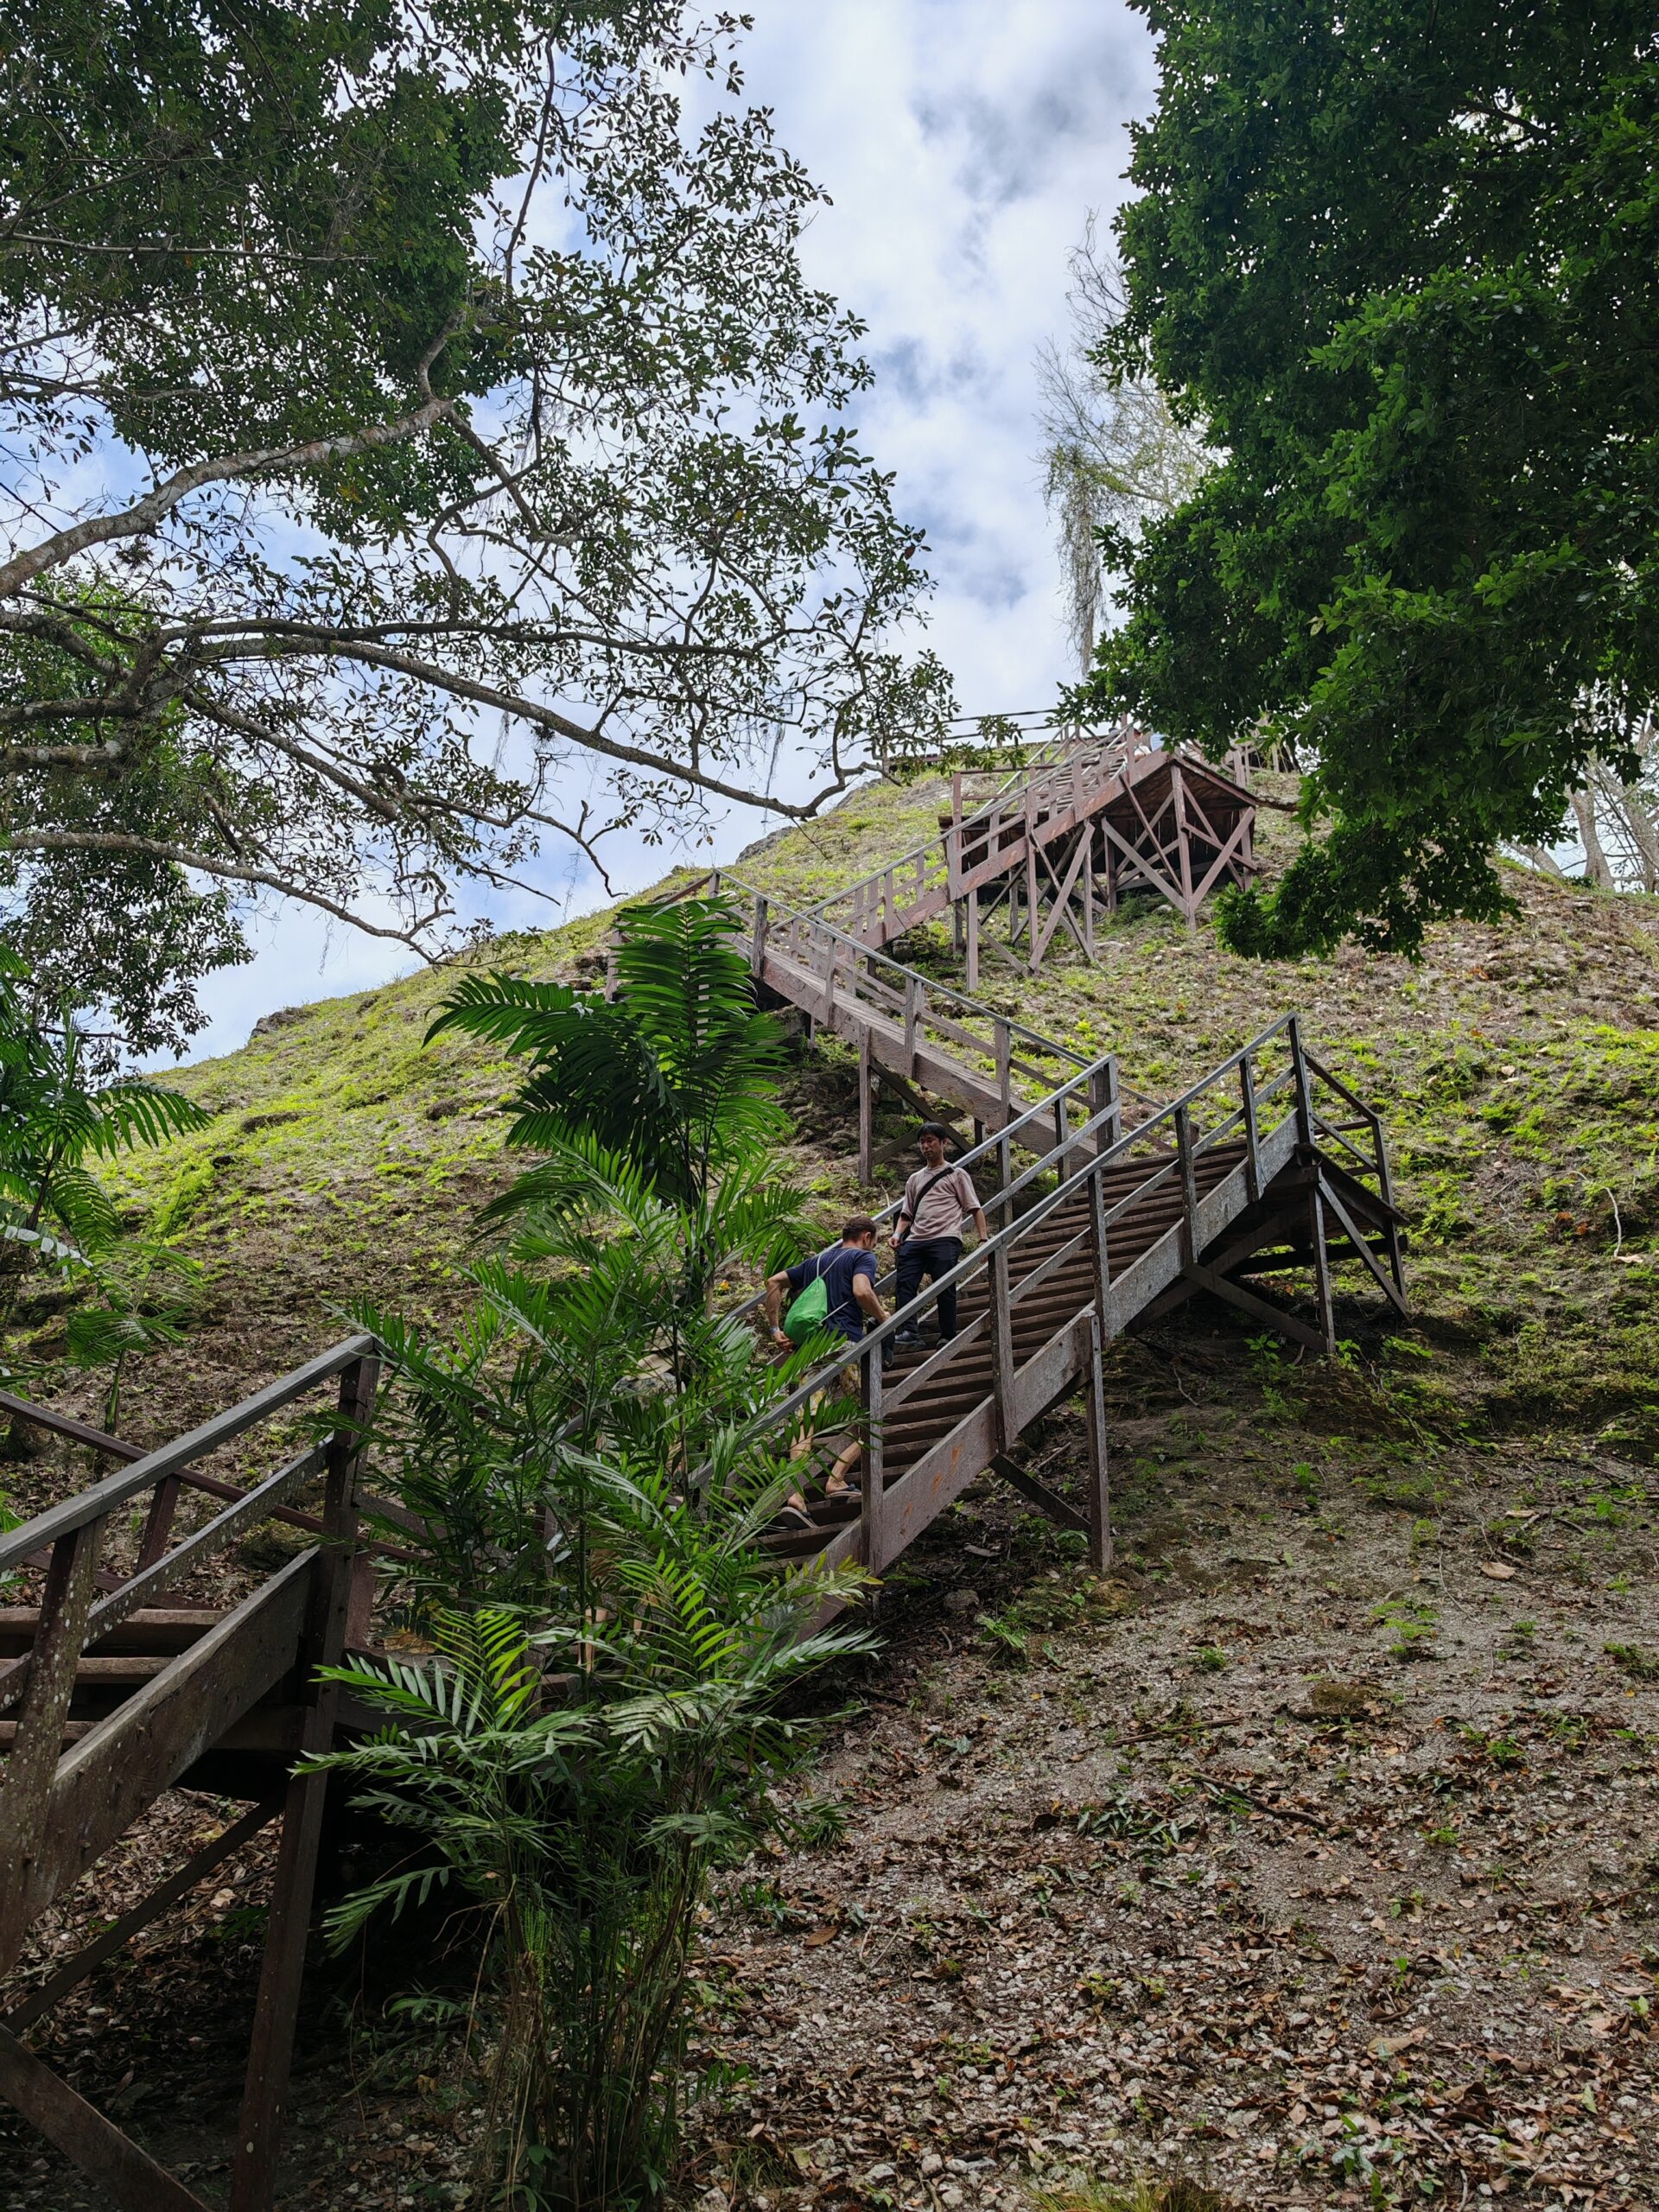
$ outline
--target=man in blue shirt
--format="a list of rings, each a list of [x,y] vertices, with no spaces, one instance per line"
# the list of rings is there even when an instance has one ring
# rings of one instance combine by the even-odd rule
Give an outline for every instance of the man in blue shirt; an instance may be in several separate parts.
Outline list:
[[[867,1325],[884,1322],[888,1314],[875,1288],[877,1267],[874,1248],[878,1228],[871,1217],[857,1214],[844,1223],[841,1243],[770,1276],[766,1286],[766,1310],[772,1343],[785,1351],[793,1348],[781,1325],[785,1295],[791,1303],[810,1283],[823,1275],[828,1302],[825,1326],[856,1344],[864,1337]],[[861,1445],[855,1437],[842,1447],[824,1483],[827,1496],[842,1495],[853,1487],[850,1478],[861,1458]],[[785,1531],[812,1531],[816,1527],[801,1491],[791,1491],[777,1520]],[[805,1457],[812,1446],[810,1428],[797,1443],[791,1456]]]
[[[844,1223],[841,1243],[772,1275],[766,1285],[766,1315],[773,1343],[787,1350],[791,1344],[781,1325],[785,1294],[791,1303],[810,1282],[823,1276],[828,1301],[826,1326],[855,1343],[863,1338],[867,1320],[879,1324],[888,1317],[875,1288],[877,1265],[874,1251],[877,1227],[872,1217],[858,1214]]]

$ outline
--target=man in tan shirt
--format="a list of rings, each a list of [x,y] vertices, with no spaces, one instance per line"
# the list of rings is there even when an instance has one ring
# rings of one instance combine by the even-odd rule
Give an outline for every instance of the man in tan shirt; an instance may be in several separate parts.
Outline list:
[[[925,1279],[936,1281],[957,1266],[963,1253],[962,1225],[971,1216],[980,1239],[988,1236],[986,1218],[969,1174],[962,1166],[946,1166],[944,1154],[950,1133],[938,1122],[928,1122],[918,1132],[922,1166],[909,1178],[894,1233],[896,1269],[895,1308],[901,1309],[916,1297]],[[957,1323],[956,1289],[942,1293],[936,1306],[942,1344],[956,1334]],[[898,1343],[914,1344],[921,1340],[918,1328],[899,1331]]]

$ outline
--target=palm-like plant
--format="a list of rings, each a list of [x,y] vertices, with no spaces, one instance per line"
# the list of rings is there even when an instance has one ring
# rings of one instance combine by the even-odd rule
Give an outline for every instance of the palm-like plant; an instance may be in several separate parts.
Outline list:
[[[550,1611],[534,1629],[510,1606],[435,1614],[435,1662],[423,1666],[391,1659],[335,1670],[335,1678],[394,1721],[375,1739],[315,1762],[351,1775],[388,1822],[413,1834],[412,1859],[334,1910],[329,1932],[346,1943],[378,1911],[397,1912],[441,1887],[467,1897],[483,1913],[488,1955],[480,1986],[496,1992],[487,2177],[539,2204],[580,2212],[633,2198],[664,2177],[675,2127],[695,1915],[711,1866],[747,1847],[765,1814],[763,1786],[803,1745],[803,1726],[779,1714],[779,1692],[828,1660],[868,1642],[860,1630],[802,1633],[821,1605],[853,1596],[862,1579],[856,1568],[776,1576],[760,1561],[754,1540],[776,1500],[777,1467],[728,1425],[715,1441],[721,1481],[694,1507],[652,1451],[563,1452],[548,1472],[553,1535],[542,1549]]]
[[[435,1026],[484,1038],[531,1063],[509,1139],[543,1156],[485,1216],[516,1230],[505,1252],[473,1265],[474,1308],[458,1333],[441,1340],[364,1306],[353,1317],[379,1337],[392,1385],[374,1414],[378,1463],[431,1533],[410,1593],[439,1648],[432,1667],[365,1666],[341,1676],[396,1724],[374,1742],[330,1759],[365,1784],[389,1820],[418,1833],[416,1858],[336,1915],[339,1937],[440,1885],[461,1888],[485,1907],[501,2003],[493,2076],[496,2173],[518,2202],[594,2209],[660,2180],[673,2128],[694,1913],[713,1859],[753,1831],[764,1780],[793,1740],[776,1707],[782,1687],[862,1635],[806,1633],[820,1608],[852,1597],[861,1573],[779,1574],[757,1540],[791,1482],[789,1433],[754,1437],[754,1415],[803,1378],[812,1355],[758,1360],[753,1331],[712,1311],[709,1287],[729,1262],[766,1264],[798,1226],[799,1197],[778,1179],[769,1147],[787,1126],[772,1096],[782,1033],[757,1007],[729,906],[705,899],[625,917],[615,1002],[501,976],[464,979]]]
[[[69,1357],[78,1367],[107,1370],[102,1419],[105,1431],[118,1432],[123,1388],[131,1366],[159,1350],[181,1344],[203,1271],[200,1263],[178,1249],[168,1234],[152,1225],[141,1236],[99,1251],[88,1265],[97,1299],[67,1316],[67,1338]]]
[[[478,1261],[468,1270],[475,1302],[457,1333],[440,1339],[362,1302],[349,1309],[355,1324],[378,1335],[391,1383],[375,1415],[380,1457],[397,1468],[399,1495],[431,1530],[429,1561],[416,1575],[417,1598],[538,1605],[549,1598],[546,1525],[582,1487],[582,1466],[595,1453],[678,1484],[721,1455],[723,1436],[743,1430],[767,1403],[791,1390],[812,1363],[810,1348],[779,1362],[757,1360],[753,1331],[684,1294],[688,1219],[729,1255],[747,1258],[794,1212],[792,1192],[726,1185],[690,1217],[660,1201],[639,1170],[585,1136],[569,1137],[563,1153],[563,1180],[506,1255]],[[558,1568],[575,1576],[581,1607],[594,1603],[580,1557]],[[585,1542],[586,1519],[579,1503],[573,1541]]]
[[[615,1001],[500,975],[463,977],[428,1034],[461,1029],[531,1061],[507,1142],[559,1157],[574,1135],[589,1134],[606,1149],[633,1161],[663,1201],[695,1210],[725,1173],[753,1159],[788,1131],[772,1090],[782,1065],[783,1027],[757,1007],[748,964],[739,943],[737,913],[729,901],[711,898],[626,910],[619,920]],[[557,1168],[527,1174],[486,1214],[488,1219],[535,1209],[557,1184]]]
[[[0,957],[0,1239],[12,1248],[13,1264],[3,1273],[12,1287],[29,1253],[65,1264],[94,1256],[117,1242],[122,1230],[113,1203],[92,1168],[94,1162],[205,1126],[213,1117],[177,1091],[134,1075],[99,1081],[89,1065],[87,1038],[69,1007],[52,1024],[37,1019],[28,1001],[23,974],[16,960]]]

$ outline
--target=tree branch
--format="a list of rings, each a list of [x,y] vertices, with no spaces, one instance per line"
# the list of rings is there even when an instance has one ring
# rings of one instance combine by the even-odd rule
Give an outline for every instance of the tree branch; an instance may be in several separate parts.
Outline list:
[[[277,470],[303,470],[416,437],[455,411],[453,401],[434,397],[411,414],[386,423],[288,448],[249,451],[213,461],[197,461],[180,469],[129,507],[114,514],[89,518],[14,556],[0,570],[0,596],[10,596],[41,573],[102,542],[143,535],[192,493],[209,484],[270,474]]]
[[[235,863],[216,855],[126,833],[86,831],[28,830],[9,835],[6,847],[13,852],[63,850],[130,853],[265,888],[315,906],[365,934],[403,943],[429,959],[417,933],[438,918],[436,911],[406,929],[376,925],[296,878]]]
[[[599,729],[582,726],[553,709],[411,655],[319,628],[307,635],[295,625],[296,641],[312,652],[317,651],[401,674],[431,689],[509,715],[574,743],[658,775],[664,775],[738,803],[798,820],[817,810],[823,798],[805,807],[751,791],[603,735]]]

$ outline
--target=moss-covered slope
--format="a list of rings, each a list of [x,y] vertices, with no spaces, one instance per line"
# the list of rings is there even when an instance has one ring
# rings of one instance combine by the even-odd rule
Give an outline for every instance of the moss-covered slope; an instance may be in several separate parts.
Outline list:
[[[1474,1357],[1458,1395],[1488,1420],[1602,1427],[1644,1451],[1658,1434],[1659,1357],[1652,1321],[1651,1247],[1659,1217],[1659,1032],[1655,1027],[1659,901],[1609,897],[1513,870],[1516,913],[1503,925],[1438,929],[1417,966],[1348,950],[1329,963],[1254,963],[1224,954],[1207,924],[1191,934],[1171,911],[1136,903],[1103,931],[1096,965],[1062,953],[1034,977],[987,957],[981,995],[1079,1047],[1119,1049],[1128,1080],[1154,1094],[1172,1091],[1285,1009],[1300,1007],[1316,1049],[1387,1111],[1405,1204],[1414,1217],[1414,1290],[1429,1332]],[[163,1433],[297,1359],[339,1326],[333,1308],[365,1294],[433,1316],[447,1309],[476,1205],[499,1183],[503,1066],[461,1039],[423,1040],[449,977],[438,969],[382,988],[277,1014],[238,1052],[185,1071],[181,1084],[217,1112],[210,1130],[132,1161],[118,1178],[125,1202],[167,1220],[208,1272],[188,1348],[154,1363],[129,1400],[135,1434]],[[804,904],[924,840],[947,795],[938,782],[858,791],[828,818],[772,840],[741,865],[746,878]],[[798,1086],[798,1170],[832,1207],[853,1191],[848,1082],[831,1060]],[[594,972],[607,918],[598,914],[550,933],[502,939],[480,957],[524,973],[577,979]],[[1286,812],[1267,808],[1257,840],[1269,872],[1283,864],[1296,835]],[[904,948],[934,973],[953,972],[943,929]],[[51,1353],[54,1319],[38,1311],[35,1348]],[[896,1170],[905,1132],[888,1123],[888,1165]],[[65,1376],[61,1395],[90,1399],[85,1383]]]

